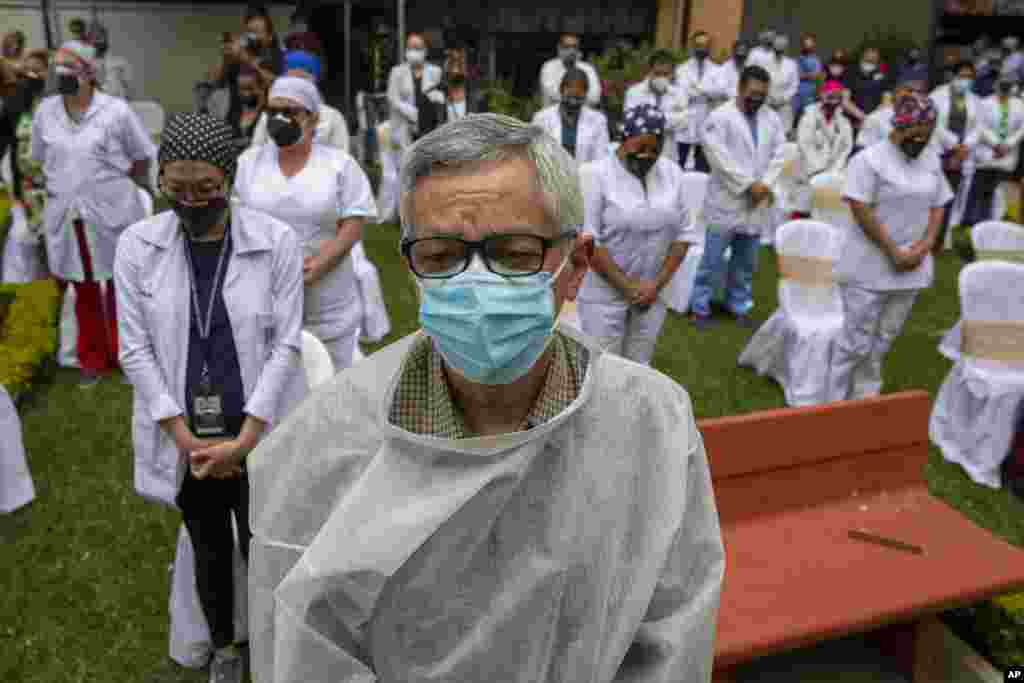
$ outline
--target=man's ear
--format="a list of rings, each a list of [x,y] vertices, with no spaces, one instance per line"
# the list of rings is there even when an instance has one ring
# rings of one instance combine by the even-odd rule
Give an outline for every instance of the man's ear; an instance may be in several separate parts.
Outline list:
[[[593,259],[595,247],[592,234],[581,234],[576,237],[570,258],[573,269],[568,286],[567,298],[573,302],[576,298],[580,287]]]

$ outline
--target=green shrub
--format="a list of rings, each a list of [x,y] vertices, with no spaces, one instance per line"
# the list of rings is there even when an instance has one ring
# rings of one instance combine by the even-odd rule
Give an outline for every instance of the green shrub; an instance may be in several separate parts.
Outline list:
[[[851,54],[852,58],[857,61],[865,48],[870,46],[878,48],[881,54],[882,63],[887,65],[892,69],[902,64],[908,51],[913,47],[921,47],[911,34],[882,28],[876,26],[872,32],[865,35],[860,44],[856,46]]]
[[[649,58],[658,48],[646,42],[634,49],[626,50],[617,46],[611,48],[604,53],[593,58],[592,62],[600,77],[603,87],[603,103],[613,137],[617,137],[618,124],[622,118],[626,90],[631,86],[645,79],[650,69]],[[669,50],[676,64],[680,64],[687,59],[686,49]]]
[[[528,123],[532,118],[542,107],[542,102],[539,95],[528,97],[521,97],[513,95],[512,83],[507,80],[499,80],[495,81],[482,81],[481,89],[488,99],[488,107],[491,112],[511,116]]]
[[[55,354],[57,347],[58,320],[61,298],[58,288],[52,278],[24,284],[0,284],[0,295],[13,295],[7,315],[0,329],[0,381],[14,399],[30,388],[40,369]]]
[[[1024,662],[1024,592],[999,597],[973,606],[952,610],[944,614],[944,619],[955,633],[998,668],[1007,668]]]

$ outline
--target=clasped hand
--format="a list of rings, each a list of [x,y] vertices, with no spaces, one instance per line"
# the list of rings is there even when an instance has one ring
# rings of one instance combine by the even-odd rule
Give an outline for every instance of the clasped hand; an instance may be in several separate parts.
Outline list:
[[[915,242],[905,248],[895,247],[890,255],[890,259],[896,272],[905,272],[914,270],[920,265],[932,248],[933,244],[930,239],[923,239]]]
[[[632,305],[646,308],[653,304],[657,299],[659,289],[656,282],[648,280],[634,280],[627,286],[625,294],[627,301]]]
[[[192,437],[184,450],[187,453],[191,470],[196,479],[203,479],[210,477],[217,479],[228,479],[237,477],[241,475],[241,467],[248,449],[244,447],[238,439],[203,439]]]

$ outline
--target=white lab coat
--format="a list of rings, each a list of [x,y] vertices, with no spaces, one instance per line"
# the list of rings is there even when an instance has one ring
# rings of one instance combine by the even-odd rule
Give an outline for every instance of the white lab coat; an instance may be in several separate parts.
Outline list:
[[[771,78],[767,104],[773,108],[780,116],[787,135],[792,130],[794,121],[793,102],[799,88],[799,68],[796,61],[791,57],[773,54],[769,59],[765,59],[760,63],[768,72]]]
[[[713,90],[713,85],[715,81],[715,73],[719,67],[709,58],[704,60],[703,72],[698,68],[698,59],[692,58],[676,67],[675,76],[676,86],[684,91],[688,100],[688,125],[684,128],[684,132],[677,138],[678,142],[689,144],[696,144],[701,142],[701,129],[710,111],[709,91]]]
[[[857,146],[863,149],[874,145],[888,138],[893,129],[892,120],[894,112],[892,104],[884,104],[868,115],[863,124],[857,136]],[[938,140],[939,135],[933,134],[933,140]]]
[[[666,126],[665,143],[662,152],[672,159],[676,159],[678,155],[677,143],[681,142],[686,132],[688,121],[689,107],[687,94],[683,89],[670,85],[668,90],[659,97],[650,86],[650,78],[632,86],[626,91],[623,108],[624,111],[636,106],[647,104],[657,107],[666,116]]]
[[[585,106],[580,113],[577,125],[577,135],[575,151],[575,159],[581,164],[603,158],[608,155],[608,149],[610,141],[607,119],[603,113]],[[561,144],[562,140],[562,121],[560,105],[554,105],[535,113],[531,123],[542,128],[557,141]]]
[[[674,243],[696,243],[701,239],[690,220],[688,199],[681,169],[675,161],[661,156],[645,179],[646,185],[626,168],[614,153],[581,169],[581,183],[584,196],[584,231],[594,237],[595,245],[606,249],[613,262],[629,277],[644,280],[656,280]],[[604,348],[639,363],[649,363],[666,316],[666,302],[660,299],[645,310],[630,305],[619,291],[601,275],[592,270],[586,274],[577,299],[577,310],[583,331]]]
[[[119,361],[134,388],[132,432],[135,461],[134,488],[147,499],[173,506],[188,464],[158,422],[185,413],[187,361],[191,308],[184,234],[174,213],[167,211],[127,228],[118,245],[115,269],[119,340]],[[231,218],[232,253],[224,275],[222,294],[231,321],[246,402],[244,412],[268,423],[271,428],[286,408],[279,399],[294,373],[300,372],[302,301],[302,250],[297,236],[288,226],[267,215],[232,203]]]
[[[940,86],[933,90],[930,96],[937,110],[937,119],[935,133],[939,137],[943,150],[947,151],[959,144],[957,136],[949,130],[948,125],[951,103],[951,86],[947,84]],[[972,93],[967,93],[966,97],[967,107],[967,122],[963,144],[973,153],[976,149],[981,139],[981,106],[982,100]]]
[[[325,242],[336,239],[338,221],[350,218],[363,218],[373,222],[377,212],[370,184],[364,172],[348,153],[335,148],[314,144],[305,166],[297,175],[287,178],[281,172],[278,147],[275,143],[249,149],[239,157],[234,189],[240,201],[246,206],[274,217],[292,228],[298,235],[305,256],[315,256]],[[316,284],[304,288],[303,325],[327,346],[336,368],[346,368],[351,359],[352,349],[362,318],[362,306],[352,258],[350,253]]]
[[[339,149],[346,152],[350,152],[350,139],[347,122],[341,112],[326,104],[321,104],[320,117],[314,133],[314,142],[322,145]],[[271,142],[267,129],[267,118],[265,112],[260,117],[254,129],[250,146],[255,147]]]
[[[387,95],[388,99],[391,141],[401,149],[411,144],[413,133],[418,131],[418,111],[414,89],[414,80],[411,67],[407,62],[392,68],[389,75]],[[426,63],[423,68],[421,88],[425,94],[437,86],[442,78],[442,69],[433,63]]]
[[[132,69],[128,61],[121,56],[109,55],[97,59],[97,72],[100,83],[100,89],[107,95],[127,100],[131,99],[133,79]]]
[[[774,188],[786,163],[783,151],[786,135],[779,117],[772,109],[762,106],[757,115],[758,138],[756,147],[746,115],[739,110],[735,101],[730,101],[712,112],[703,128],[704,149],[711,167],[711,173],[702,213],[704,222],[708,229],[734,230],[740,234],[759,235],[771,226],[775,213],[775,206],[750,207],[746,192],[753,183],[759,181]],[[775,188],[775,203],[781,201],[781,192]]]
[[[453,441],[409,433],[391,424],[389,416],[401,370],[416,335],[407,336],[331,379],[249,456],[252,526],[249,587],[252,670],[255,683],[377,683],[382,681],[544,683],[568,682],[704,683],[711,678],[714,636],[724,568],[723,545],[706,456],[686,391],[662,374],[602,352],[569,326],[559,329],[589,347],[588,367],[579,397],[552,421],[525,432]]]
[[[775,56],[775,52],[773,48],[760,45],[756,45],[749,50],[747,64],[751,66],[756,65],[763,66]]]
[[[853,135],[852,126],[846,117],[838,108],[834,113],[831,121],[827,121],[819,103],[813,103],[806,108],[798,126],[797,137],[797,144],[799,152],[799,180],[796,192],[796,210],[810,212],[811,195],[810,180],[815,176],[821,174],[840,174],[844,172],[853,148]]]
[[[1012,172],[1016,169],[1019,157],[1019,147],[1024,137],[1024,101],[1016,97],[1010,97],[1008,101],[1008,116],[1007,135],[1004,140],[1000,135],[1000,124],[1002,116],[1002,108],[997,94],[982,100],[980,119],[980,144],[975,153],[979,168],[990,169]],[[994,148],[1002,143],[1009,148],[1008,154],[999,159],[995,159]]]
[[[548,59],[543,65],[540,74],[540,81],[542,104],[544,108],[560,103],[561,99],[560,89],[562,80],[567,70],[562,60],[558,58]],[[597,107],[601,105],[602,89],[601,81],[595,68],[590,63],[577,60],[575,67],[587,74],[588,84],[586,103],[592,107]]]
[[[892,141],[886,140],[860,152],[852,159],[847,170],[844,196],[861,202],[873,208],[879,223],[886,227],[892,240],[901,248],[925,237],[931,209],[943,206],[954,197],[942,170],[938,155],[927,149],[915,160],[910,160]],[[933,261],[930,252],[914,271],[898,272],[894,270],[889,259],[875,243],[870,240],[858,224],[850,227],[840,258],[835,268],[837,281],[864,289],[878,291],[920,289],[931,285],[933,274]]]
[[[708,94],[712,102],[711,106],[712,111],[722,104],[735,98],[738,94],[740,71],[737,67],[735,60],[731,58],[721,64],[714,72],[708,83]]]
[[[59,95],[48,97],[41,102],[33,118],[31,157],[42,164],[48,195],[43,218],[49,267],[52,274],[64,280],[85,281],[85,274],[72,221],[76,215],[83,220],[95,281],[112,278],[114,256],[118,237],[125,228],[143,218],[147,212],[134,182],[128,175],[133,162],[155,158],[157,150],[138,117],[125,101],[96,91],[81,124],[73,124]]]

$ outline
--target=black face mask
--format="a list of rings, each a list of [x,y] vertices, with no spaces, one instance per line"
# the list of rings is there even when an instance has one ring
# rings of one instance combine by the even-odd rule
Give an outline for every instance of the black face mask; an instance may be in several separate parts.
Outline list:
[[[734,60],[737,66],[742,68],[745,64],[747,59],[747,54],[738,54],[734,56]]]
[[[1000,82],[997,86],[997,91],[1002,95],[1008,95],[1012,92],[1013,88],[1013,84],[1009,82]]]
[[[280,147],[288,147],[297,144],[302,138],[303,133],[302,129],[298,123],[292,120],[277,116],[274,116],[268,121],[267,128],[268,133],[272,140]]]
[[[250,96],[240,96],[239,101],[242,106],[249,108],[253,108],[257,106],[259,102],[259,95],[252,95]]]
[[[26,78],[25,83],[26,92],[28,93],[30,97],[34,98],[41,94],[45,87],[45,80],[40,78]]]
[[[756,114],[764,104],[766,97],[755,97],[749,96],[744,99],[744,106],[745,112],[749,115]]]
[[[706,48],[694,48],[694,55],[699,59],[706,59],[709,55],[709,50]]]
[[[642,157],[636,154],[625,154],[627,169],[633,174],[642,179],[646,177],[657,161],[657,156],[648,156]]]
[[[196,206],[189,206],[173,200],[169,202],[172,210],[179,219],[184,230],[193,238],[199,238],[204,236],[216,225],[220,222],[228,208],[228,201],[226,197],[217,197],[204,205]]]
[[[915,159],[919,157],[928,144],[928,141],[921,141],[908,139],[900,143],[900,147],[906,156],[911,159]]]
[[[58,76],[57,91],[60,95],[73,96],[78,94],[80,89],[80,84],[78,79],[75,75],[66,74]]]
[[[108,50],[108,45],[98,44],[94,46],[98,57],[102,57],[106,54]]]
[[[582,97],[566,96],[562,98],[562,107],[569,113],[575,114],[580,112],[583,106],[584,100]]]

